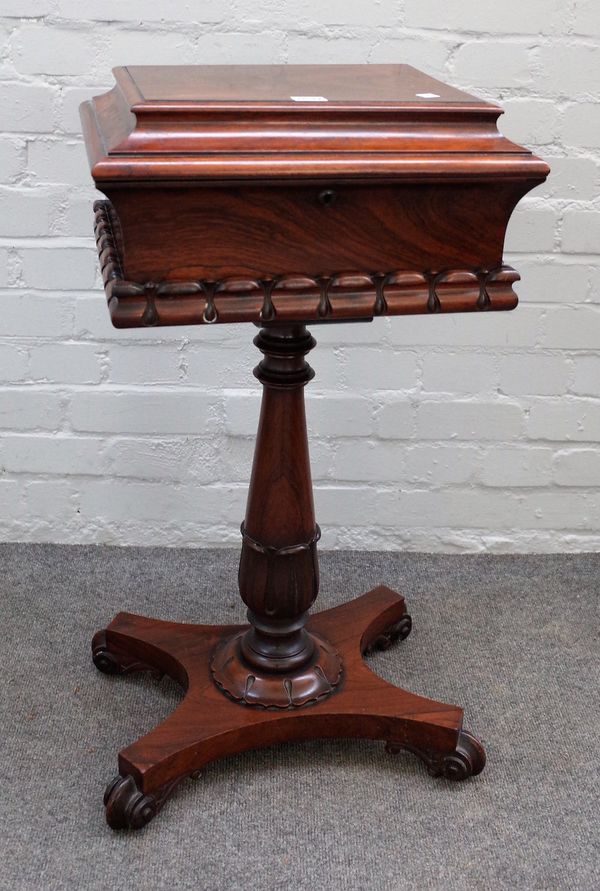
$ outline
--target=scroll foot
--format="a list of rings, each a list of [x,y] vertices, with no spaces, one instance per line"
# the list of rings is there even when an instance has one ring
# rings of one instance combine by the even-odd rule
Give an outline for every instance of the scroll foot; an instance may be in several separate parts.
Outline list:
[[[391,754],[396,754],[402,750],[407,750],[411,751],[423,760],[432,776],[441,777],[454,781],[461,781],[481,773],[486,763],[486,756],[483,747],[477,738],[467,731],[461,729],[454,751],[447,753],[437,753],[422,750],[393,741],[387,742],[386,751]]]
[[[406,639],[410,633],[412,628],[412,620],[410,614],[404,614],[402,618],[387,629],[381,632],[365,651],[365,655],[369,655],[376,650],[386,650],[395,643]]]
[[[97,669],[103,673],[111,675],[116,675],[141,671],[149,671],[155,679],[160,680],[163,675],[161,671],[116,647],[107,640],[106,631],[100,630],[94,636],[92,642],[92,658]]]
[[[132,776],[123,777],[119,774],[108,786],[105,792],[104,799],[107,823],[113,829],[138,829],[146,825],[156,814],[157,810],[155,796],[145,796],[138,788]]]
[[[185,776],[180,777],[151,794],[145,795],[138,787],[132,775],[125,776],[117,775],[107,787],[104,796],[104,803],[106,810],[106,821],[111,828],[117,830],[125,829],[132,830],[140,829],[149,823],[156,815],[174,789]],[[195,771],[189,775],[195,778],[200,775],[200,771]]]

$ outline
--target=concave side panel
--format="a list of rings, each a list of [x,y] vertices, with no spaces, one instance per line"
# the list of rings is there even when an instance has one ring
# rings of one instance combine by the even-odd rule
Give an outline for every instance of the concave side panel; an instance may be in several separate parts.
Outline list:
[[[113,324],[117,327],[138,327],[159,325],[202,324],[250,321],[262,324],[279,321],[320,321],[368,320],[379,315],[507,310],[517,306],[517,297],[512,288],[519,275],[508,266],[483,262],[494,251],[479,241],[481,261],[470,265],[462,263],[443,266],[400,263],[391,268],[346,269],[332,274],[280,272],[252,275],[237,273],[216,277],[211,269],[205,275],[167,280],[160,276],[135,278],[125,275],[123,230],[116,211],[109,200],[95,203],[95,228],[101,268]],[[169,239],[165,251],[174,250],[176,246]],[[323,240],[325,250],[329,249],[325,233]]]
[[[168,281],[215,280],[237,276],[264,279],[285,275],[331,276],[344,271],[383,272],[401,269],[436,272],[448,268],[493,269],[501,264],[505,229],[514,206],[532,184],[523,181],[492,184],[369,186],[338,185],[293,187],[145,188],[106,188],[121,223],[123,274],[128,281]]]

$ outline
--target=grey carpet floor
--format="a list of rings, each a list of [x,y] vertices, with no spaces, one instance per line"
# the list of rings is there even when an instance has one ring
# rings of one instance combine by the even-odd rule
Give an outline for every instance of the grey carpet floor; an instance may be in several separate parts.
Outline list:
[[[101,799],[103,787],[116,772],[116,752],[168,714],[181,697],[173,683],[140,675],[114,679],[97,673],[89,658],[90,637],[121,608],[174,620],[211,622],[244,621],[236,589],[237,552],[232,550],[128,549],[9,544],[0,546],[0,664],[0,889],[192,890],[196,891],[394,889],[600,889],[600,731],[599,612],[600,556],[460,556],[333,552],[321,554],[323,607],[337,604],[383,582],[405,593],[415,627],[409,640],[370,660],[376,672],[408,689],[465,706],[465,725],[480,736],[487,748],[488,764],[482,776],[460,785],[430,778],[416,757],[385,755],[383,743],[364,741],[313,742],[253,752],[212,764],[198,781],[185,781],[155,820],[139,833],[113,834],[105,825]]]

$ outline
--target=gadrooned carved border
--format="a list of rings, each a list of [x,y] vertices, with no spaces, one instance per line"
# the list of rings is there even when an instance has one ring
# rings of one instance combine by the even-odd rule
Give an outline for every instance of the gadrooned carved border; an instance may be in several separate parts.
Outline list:
[[[122,238],[118,216],[109,200],[94,203],[96,240],[104,284],[113,323],[118,327],[128,327],[235,322],[311,321],[318,322],[370,319],[377,316],[431,313],[511,310],[518,304],[518,298],[511,286],[520,278],[515,270],[505,265],[492,269],[448,269],[440,271],[398,270],[386,273],[344,272],[327,276],[288,274],[268,279],[230,278],[214,281],[133,282],[125,280],[122,265]]]

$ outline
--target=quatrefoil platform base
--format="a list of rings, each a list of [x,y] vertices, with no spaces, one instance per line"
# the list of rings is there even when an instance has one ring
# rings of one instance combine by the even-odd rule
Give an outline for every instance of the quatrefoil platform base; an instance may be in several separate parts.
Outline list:
[[[330,670],[336,682],[313,700],[295,706],[293,681],[288,702],[278,707],[264,708],[253,704],[251,685],[246,698],[235,699],[225,693],[214,679],[214,664],[223,665],[222,654],[236,648],[234,643],[248,626],[209,626],[166,622],[121,612],[106,629],[95,634],[93,645],[94,662],[102,672],[113,675],[145,670],[170,676],[187,690],[182,703],[163,723],[119,754],[119,773],[105,791],[106,820],[113,829],[137,829],[149,823],[181,780],[197,775],[207,763],[244,751],[282,743],[320,738],[352,737],[386,741],[387,752],[410,751],[421,757],[432,775],[460,781],[481,772],[486,761],[482,745],[462,728],[463,709],[424,698],[394,686],[373,673],[362,657],[374,648],[385,649],[396,640],[405,638],[412,628],[403,597],[382,585],[354,601],[311,616],[306,631],[327,646],[326,670]],[[279,678],[280,687],[286,691],[285,678]]]

